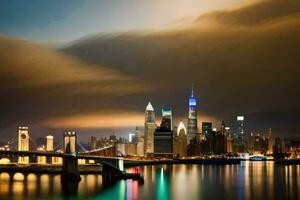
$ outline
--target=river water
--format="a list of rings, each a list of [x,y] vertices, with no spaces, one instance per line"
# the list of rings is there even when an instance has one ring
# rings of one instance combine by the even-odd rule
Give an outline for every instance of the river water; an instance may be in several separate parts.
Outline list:
[[[21,174],[16,174],[11,180],[6,173],[0,173],[0,199],[21,200],[28,199],[32,200],[39,199],[47,200],[72,199],[110,199],[114,200],[133,199],[160,199],[191,200],[195,199],[199,200],[218,199],[276,199],[280,200],[289,199],[300,199],[300,165],[296,166],[277,166],[272,162],[250,162],[246,161],[238,165],[212,166],[214,165],[168,165],[146,166],[140,167],[140,171],[145,180],[145,184],[140,184],[136,181],[128,180],[122,180],[112,185],[108,186],[102,185],[102,175],[83,175],[78,187],[74,187],[66,193],[73,195],[65,195],[66,191],[61,187],[59,175],[47,175],[37,176],[30,173],[26,178]],[[126,171],[131,171],[131,168]]]

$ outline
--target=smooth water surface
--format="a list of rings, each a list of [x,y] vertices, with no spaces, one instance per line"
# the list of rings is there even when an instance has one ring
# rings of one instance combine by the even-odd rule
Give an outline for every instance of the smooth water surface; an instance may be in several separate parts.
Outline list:
[[[59,175],[46,175],[38,176],[31,174],[24,178],[23,174],[16,174],[13,178],[13,180],[9,179],[8,174],[0,173],[0,199],[67,199],[110,199],[114,200],[123,199],[172,199],[179,200],[235,199],[300,199],[300,166],[275,166],[273,162],[261,162],[243,162],[239,165],[227,165],[223,166],[203,165],[168,165],[146,166],[140,167],[141,174],[145,177],[145,184],[140,184],[136,181],[128,180],[122,180],[110,186],[103,187],[102,176],[96,175],[84,175],[78,186],[71,187],[71,191],[66,191],[61,187]],[[65,193],[72,194],[66,196]]]

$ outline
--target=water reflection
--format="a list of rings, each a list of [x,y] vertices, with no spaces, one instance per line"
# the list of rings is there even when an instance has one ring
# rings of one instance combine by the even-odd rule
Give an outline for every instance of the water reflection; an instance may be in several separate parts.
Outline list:
[[[4,173],[0,173],[0,199],[22,200],[29,199],[68,199],[72,199],[93,198],[97,193],[101,192],[102,188],[102,175],[86,175],[82,176],[82,180],[79,184],[71,183],[61,185],[60,175],[37,175],[32,173],[28,174],[17,173],[13,174]]]
[[[150,166],[140,167],[139,170],[144,177],[145,183],[141,185],[137,181],[129,180],[121,180],[108,187],[103,187],[103,183],[102,176],[96,175],[86,175],[81,177],[82,179],[78,185],[69,185],[67,190],[61,186],[59,175],[43,175],[39,176],[34,174],[25,175],[20,173],[12,175],[5,173],[0,173],[0,199],[59,199],[67,199],[64,195],[66,191],[73,195],[70,199],[112,199],[116,200],[133,199],[174,199],[176,200],[187,199],[191,200],[196,199],[244,199],[248,200],[253,199],[300,199],[300,166],[275,166],[273,162],[243,162],[239,165],[214,166],[212,165],[170,165]],[[129,168],[127,172],[133,172]]]

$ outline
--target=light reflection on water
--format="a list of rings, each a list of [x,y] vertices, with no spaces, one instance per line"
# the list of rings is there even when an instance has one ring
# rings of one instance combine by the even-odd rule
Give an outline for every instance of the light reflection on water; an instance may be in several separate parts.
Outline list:
[[[74,199],[91,198],[93,197],[102,190],[102,175],[82,175],[81,177],[82,179],[78,186],[78,191],[74,191],[74,195],[68,196],[63,195],[63,191],[60,180],[60,175],[45,175],[47,174],[40,175],[32,174],[24,175],[21,173],[15,173],[12,177],[7,173],[0,173],[0,199],[3,200],[7,199],[16,200],[23,200],[28,199],[32,200],[39,199],[53,199],[57,200],[62,199]]]
[[[244,199],[248,200],[253,199],[300,199],[300,166],[275,166],[273,162],[243,162],[239,165],[227,165],[223,166],[203,165],[164,165],[140,167],[141,174],[144,176],[145,182],[142,186],[137,181],[127,180],[123,180],[103,189],[102,176],[98,175],[84,175],[78,186],[78,191],[76,195],[71,199],[111,199],[115,200],[132,199],[174,199],[176,200],[187,199],[191,200],[196,199]],[[6,173],[0,173],[0,199],[10,199],[14,200],[33,199],[64,199],[59,175],[45,175],[39,176],[32,174],[25,176],[19,173],[12,178]],[[126,170],[131,172],[131,169]]]

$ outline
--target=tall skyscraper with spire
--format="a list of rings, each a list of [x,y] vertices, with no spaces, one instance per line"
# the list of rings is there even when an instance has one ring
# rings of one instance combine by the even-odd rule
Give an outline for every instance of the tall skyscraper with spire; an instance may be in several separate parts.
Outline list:
[[[198,130],[197,115],[197,101],[195,97],[194,91],[194,87],[192,86],[191,96],[190,97],[188,103],[188,123],[187,132],[188,138],[188,142],[189,144],[190,140],[196,137],[197,137]]]
[[[146,107],[145,114],[145,118],[144,137],[144,144],[145,156],[149,156],[154,153],[154,133],[156,128],[155,119],[155,112],[153,107],[150,101]]]

